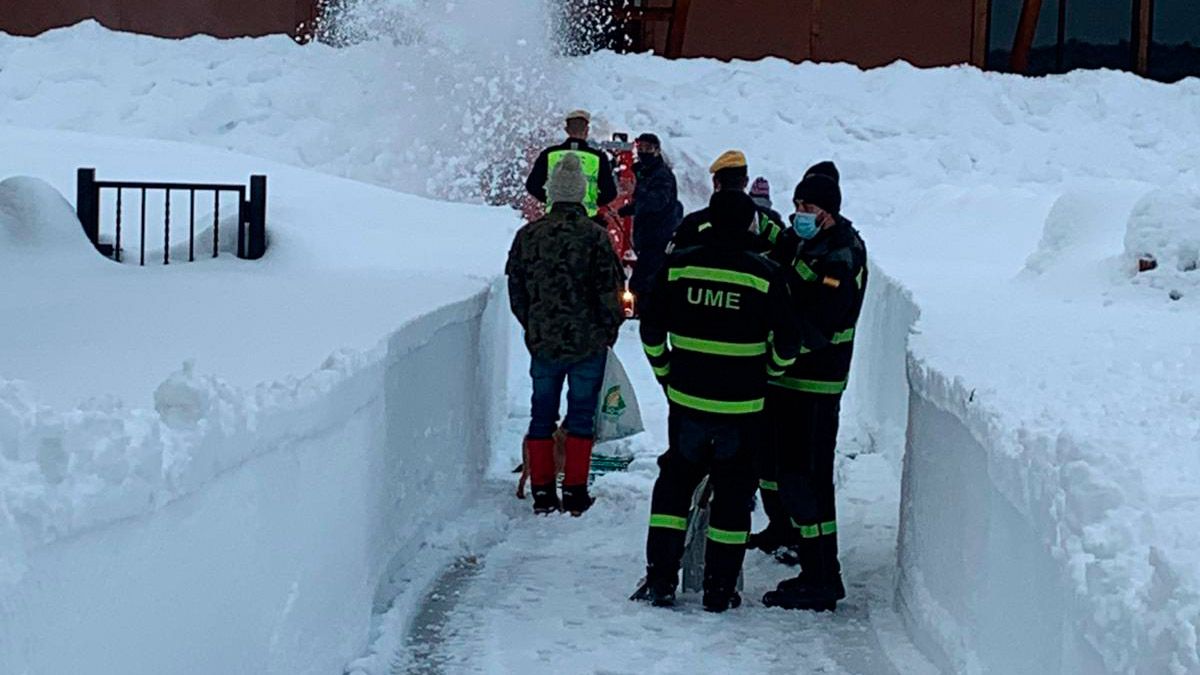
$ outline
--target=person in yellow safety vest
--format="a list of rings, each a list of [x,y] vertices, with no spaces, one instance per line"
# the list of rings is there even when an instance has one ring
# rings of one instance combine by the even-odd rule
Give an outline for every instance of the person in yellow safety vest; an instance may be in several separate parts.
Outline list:
[[[589,145],[588,140],[590,129],[591,114],[584,110],[576,110],[567,114],[564,127],[568,137],[563,143],[545,149],[535,161],[526,182],[526,189],[531,196],[546,205],[547,211],[551,210],[553,205],[547,198],[546,184],[552,169],[569,153],[579,158],[587,183],[587,189],[583,205],[589,217],[596,218],[600,207],[613,201],[618,193],[611,164],[606,153]]]

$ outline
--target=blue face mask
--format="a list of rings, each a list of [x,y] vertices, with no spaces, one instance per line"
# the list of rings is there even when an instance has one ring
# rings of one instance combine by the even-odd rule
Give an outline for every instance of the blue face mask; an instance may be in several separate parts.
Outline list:
[[[807,213],[796,213],[791,216],[791,224],[793,229],[800,238],[807,240],[812,239],[819,231],[816,214]]]

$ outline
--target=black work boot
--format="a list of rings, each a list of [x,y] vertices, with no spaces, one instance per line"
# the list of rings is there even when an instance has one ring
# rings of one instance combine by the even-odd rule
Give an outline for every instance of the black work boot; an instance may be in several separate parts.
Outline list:
[[[721,588],[706,588],[703,594],[702,600],[704,609],[709,612],[720,613],[730,609],[737,609],[741,604],[741,598],[735,589]]]
[[[835,611],[837,602],[846,597],[838,560],[836,534],[803,541],[799,550],[804,554],[802,562],[804,569],[799,576],[782,581],[775,590],[763,595],[763,605],[770,607],[818,611]]]
[[[675,602],[677,579],[665,574],[656,574],[653,570],[649,570],[646,577],[635,593],[631,596],[630,600],[647,602],[656,607],[673,607]]]
[[[561,506],[555,485],[552,483],[548,485],[536,485],[532,486],[533,503],[533,510],[536,515],[545,515],[559,511]]]
[[[835,611],[837,602],[845,598],[845,591],[839,576],[835,578],[813,583],[788,583],[798,581],[798,579],[787,580],[775,590],[767,592],[763,598],[763,604],[768,607],[776,607],[787,609],[817,611]]]
[[[561,507],[563,511],[569,512],[572,516],[579,517],[591,507],[595,499],[588,494],[587,484],[576,486],[563,486],[562,491],[562,503]]]

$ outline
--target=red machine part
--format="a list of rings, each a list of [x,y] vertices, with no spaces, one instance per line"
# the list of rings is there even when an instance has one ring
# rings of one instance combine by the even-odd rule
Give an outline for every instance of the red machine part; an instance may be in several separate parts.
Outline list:
[[[632,216],[620,216],[617,211],[632,201],[636,180],[633,169],[634,159],[634,146],[629,140],[627,134],[613,134],[612,140],[600,143],[600,148],[610,154],[617,184],[618,195],[611,203],[601,208],[599,215],[606,226],[615,251],[622,263],[626,277],[626,287],[621,297],[626,317],[631,318],[636,316],[636,298],[628,286],[637,257],[632,243],[633,221]]]

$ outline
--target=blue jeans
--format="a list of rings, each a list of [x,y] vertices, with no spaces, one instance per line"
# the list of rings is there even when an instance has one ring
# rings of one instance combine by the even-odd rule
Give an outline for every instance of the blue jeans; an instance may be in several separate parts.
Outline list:
[[[565,380],[568,381],[567,413],[564,425],[568,434],[583,438],[593,438],[595,430],[595,413],[606,367],[607,351],[572,363],[560,363],[532,355],[530,372],[533,389],[528,437],[532,439],[547,439],[552,437],[557,427],[562,388]]]

